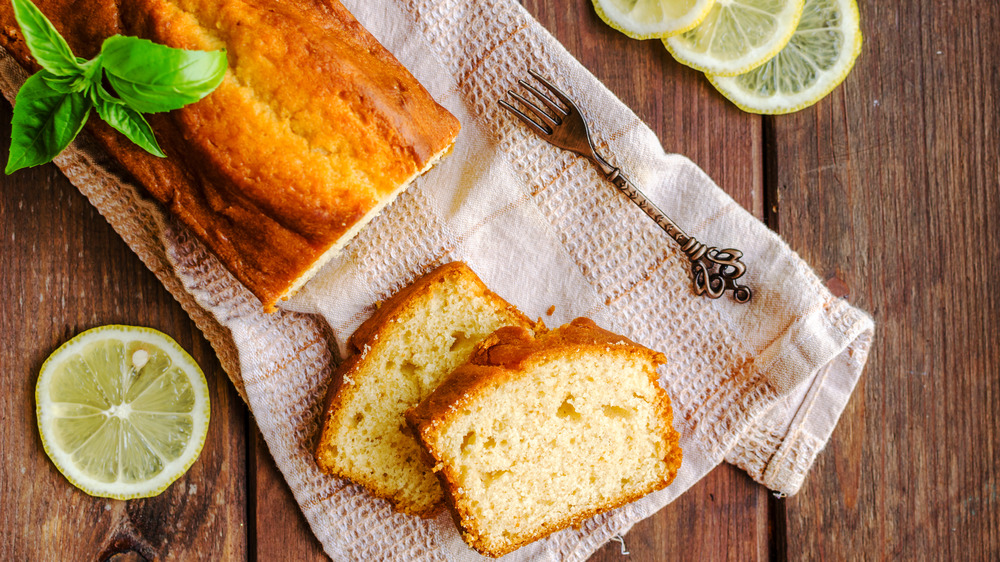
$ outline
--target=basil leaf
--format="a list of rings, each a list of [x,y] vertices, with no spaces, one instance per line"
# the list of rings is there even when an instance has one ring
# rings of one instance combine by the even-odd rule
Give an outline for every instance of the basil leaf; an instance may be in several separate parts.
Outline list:
[[[30,52],[43,68],[56,75],[82,75],[82,68],[66,42],[53,25],[39,9],[28,0],[13,0],[15,18],[21,29]]]
[[[8,175],[19,169],[47,163],[64,149],[77,135],[88,118],[93,103],[83,92],[63,93],[52,88],[45,79],[52,75],[44,70],[31,76],[21,88],[16,97],[13,114],[10,152],[5,171]]]
[[[123,102],[112,97],[99,86],[95,89],[98,93],[92,98],[95,108],[100,118],[127,137],[134,143],[150,153],[159,157],[167,157],[159,146],[149,124],[142,115],[129,107]]]
[[[172,48],[135,37],[114,36],[105,40],[102,50],[103,67],[110,83],[120,98],[136,111],[150,113],[174,110],[201,99],[213,91],[221,83],[227,67],[226,51],[192,51]]]

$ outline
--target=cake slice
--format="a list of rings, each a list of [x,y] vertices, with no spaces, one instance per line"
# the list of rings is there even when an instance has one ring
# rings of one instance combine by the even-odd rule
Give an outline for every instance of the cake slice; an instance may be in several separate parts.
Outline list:
[[[429,466],[425,463],[418,444],[406,426],[403,413],[431,393],[444,378],[470,357],[476,343],[501,326],[517,326],[527,331],[535,325],[516,308],[488,289],[470,268],[460,261],[438,267],[391,298],[350,337],[351,354],[338,369],[327,397],[327,411],[315,457],[320,468],[327,473],[346,478],[366,487],[375,495],[389,500],[398,511],[427,517],[442,507],[443,493]]]
[[[482,341],[471,359],[417,407],[407,412],[408,422],[433,460],[452,514],[466,542],[481,553],[496,557],[599,513],[625,504],[671,484],[681,463],[678,434],[673,428],[670,400],[657,381],[656,366],[666,361],[663,355],[600,328],[589,319],[580,318],[553,331],[536,336],[521,327],[502,328]]]

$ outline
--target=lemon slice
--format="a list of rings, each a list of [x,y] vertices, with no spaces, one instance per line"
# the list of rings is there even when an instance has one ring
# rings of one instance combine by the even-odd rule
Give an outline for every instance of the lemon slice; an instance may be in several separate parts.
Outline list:
[[[36,387],[36,413],[43,447],[58,469],[71,483],[90,495],[120,499],[147,497],[159,494],[188,470],[201,452],[207,433],[210,411],[207,383],[201,370],[191,357],[170,337],[149,328],[113,325],[84,331],[60,347],[43,363]]]
[[[639,39],[659,38],[684,32],[695,27],[707,16],[716,0],[593,0],[596,12],[608,25],[632,38]]]
[[[708,76],[713,85],[724,95],[745,111],[766,114],[782,114],[797,111],[816,103],[841,83],[850,71],[861,49],[862,37],[858,7],[854,0],[806,0],[803,15],[795,33],[786,47],[766,64],[736,77]]]
[[[678,62],[707,73],[722,75],[736,75],[744,73],[768,61],[786,45],[795,31],[803,10],[804,0],[718,0],[704,21],[692,30],[663,40],[664,44]]]

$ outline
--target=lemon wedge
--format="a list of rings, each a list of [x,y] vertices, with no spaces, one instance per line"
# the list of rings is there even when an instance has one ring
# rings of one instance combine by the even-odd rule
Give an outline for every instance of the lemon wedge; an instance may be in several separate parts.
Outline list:
[[[59,347],[42,365],[36,388],[36,412],[43,447],[60,472],[74,485],[90,495],[120,499],[147,497],[159,494],[188,470],[200,453],[207,434],[210,412],[207,382],[199,366],[174,340],[155,330],[139,327],[111,325],[85,331]]]
[[[664,44],[678,62],[707,73],[719,75],[736,75],[744,73],[766,62],[778,53],[789,41],[795,31],[803,11],[804,0],[718,0],[703,22],[689,31],[663,40]]]
[[[684,32],[695,27],[707,16],[716,0],[593,0],[594,7],[600,18],[613,28],[632,38],[641,39],[659,38]]]
[[[720,92],[745,111],[766,114],[782,114],[797,111],[816,103],[841,83],[850,71],[863,46],[858,8],[855,0],[806,0],[802,16],[795,32],[786,47],[767,63],[748,72],[734,77],[708,75],[709,80]]]

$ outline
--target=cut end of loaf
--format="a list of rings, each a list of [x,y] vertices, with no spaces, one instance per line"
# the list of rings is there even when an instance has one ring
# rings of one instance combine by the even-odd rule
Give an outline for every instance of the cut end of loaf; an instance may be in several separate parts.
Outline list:
[[[628,503],[670,484],[682,460],[677,433],[673,428],[669,399],[657,382],[656,366],[663,356],[602,330],[583,340],[567,336],[569,331],[588,332],[590,327],[566,326],[529,342],[516,330],[505,330],[509,335],[483,343],[476,355],[480,364],[466,364],[433,396],[408,414],[409,421],[436,462],[456,520],[466,541],[484,555],[499,556],[596,514]],[[507,349],[501,359],[519,358],[512,368],[488,361],[489,347]]]
[[[431,157],[424,167],[379,201],[369,210],[339,238],[332,243],[307,269],[291,282],[287,288],[276,298],[269,302],[262,303],[265,312],[275,312],[275,303],[291,298],[313,277],[328,263],[342,252],[345,246],[369,223],[376,217],[418,178],[436,165],[438,161],[451,152],[454,146],[454,139],[447,147]]]

